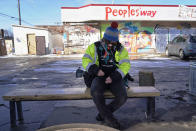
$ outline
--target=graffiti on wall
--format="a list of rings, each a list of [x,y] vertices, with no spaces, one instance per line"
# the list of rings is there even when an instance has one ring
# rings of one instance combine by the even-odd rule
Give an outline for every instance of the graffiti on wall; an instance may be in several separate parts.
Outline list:
[[[179,5],[179,12],[178,16],[184,18],[184,19],[189,18],[196,18],[196,9],[194,8],[183,5]]]
[[[196,34],[196,28],[191,28],[187,22],[187,24],[181,23],[183,24],[178,25],[175,27],[165,27],[163,26],[156,28],[154,32],[156,41],[155,42],[156,52],[159,53],[164,53],[165,51],[165,49],[168,43],[174,39],[176,37],[180,35]]]
[[[72,23],[72,24],[65,25],[64,28],[65,31],[63,35],[64,49],[65,54],[82,53],[84,53],[85,50],[88,46],[89,45],[100,39],[100,32],[99,28],[94,25],[92,26],[88,25],[84,23],[76,24]]]
[[[64,45],[67,46],[79,46],[85,48],[89,45],[93,43],[95,41],[99,40],[100,36],[100,32],[99,29],[93,27],[88,25],[76,25],[72,26],[65,26],[66,34],[64,34],[64,39],[67,39],[63,41],[65,42]]]
[[[155,39],[156,43],[155,41],[156,52],[159,53],[164,53],[165,51],[166,45],[168,44],[169,36],[168,31],[169,33],[169,28],[163,27],[159,27],[157,26],[154,31],[155,35]]]
[[[124,46],[128,51],[130,53],[151,52],[154,47],[153,37],[152,32],[153,34],[153,27],[142,27],[140,22],[119,22],[119,24],[118,28],[120,32],[119,39],[119,40]],[[109,23],[103,23],[101,29],[101,36],[103,36],[105,30],[109,25]]]

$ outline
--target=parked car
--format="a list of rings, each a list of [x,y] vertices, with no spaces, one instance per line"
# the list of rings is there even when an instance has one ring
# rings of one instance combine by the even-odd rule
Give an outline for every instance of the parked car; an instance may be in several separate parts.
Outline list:
[[[183,36],[178,36],[176,37],[170,42],[168,44],[166,47],[166,48],[165,52],[167,56],[174,55],[178,56],[182,59],[185,59],[190,57],[191,56],[196,56],[196,35],[185,35]]]

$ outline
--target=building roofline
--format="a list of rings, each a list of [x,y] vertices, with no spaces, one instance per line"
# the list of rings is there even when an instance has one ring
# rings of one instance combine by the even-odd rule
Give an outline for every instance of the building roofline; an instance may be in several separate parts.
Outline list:
[[[33,26],[29,26],[19,25],[12,25],[12,27],[18,27],[27,28],[36,29],[50,31],[48,29],[44,28],[37,27]]]
[[[146,6],[153,7],[179,7],[179,5],[150,5],[136,4],[87,4],[89,5],[85,5],[80,7],[61,7],[61,9],[78,9],[87,7],[92,6],[144,6],[148,7]],[[192,7],[196,7],[196,5],[186,5],[184,6]]]

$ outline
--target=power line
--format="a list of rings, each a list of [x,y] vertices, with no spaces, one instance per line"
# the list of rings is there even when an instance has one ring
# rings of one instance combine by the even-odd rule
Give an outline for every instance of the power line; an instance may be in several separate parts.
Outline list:
[[[19,18],[5,14],[6,13],[1,13],[0,11],[0,16],[6,17],[11,19],[17,21],[19,20]],[[29,25],[33,25],[32,26],[34,25],[24,20],[20,20],[27,24]]]

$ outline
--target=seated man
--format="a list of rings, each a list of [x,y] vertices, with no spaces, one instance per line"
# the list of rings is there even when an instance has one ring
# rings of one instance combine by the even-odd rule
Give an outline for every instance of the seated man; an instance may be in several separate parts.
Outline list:
[[[96,118],[98,121],[103,120],[110,126],[119,129],[120,125],[113,115],[113,112],[117,110],[119,108],[126,102],[127,98],[127,93],[125,88],[123,79],[130,69],[130,62],[127,50],[119,43],[119,32],[117,28],[118,27],[118,23],[114,22],[112,22],[111,26],[107,28],[104,34],[103,39],[88,46],[88,47],[82,59],[82,64],[84,68],[90,75],[94,75],[94,77],[90,86],[91,90],[91,94],[94,102],[99,112],[99,113]],[[109,89],[115,97],[111,103],[107,105],[106,105],[104,97],[104,93],[105,89]]]

